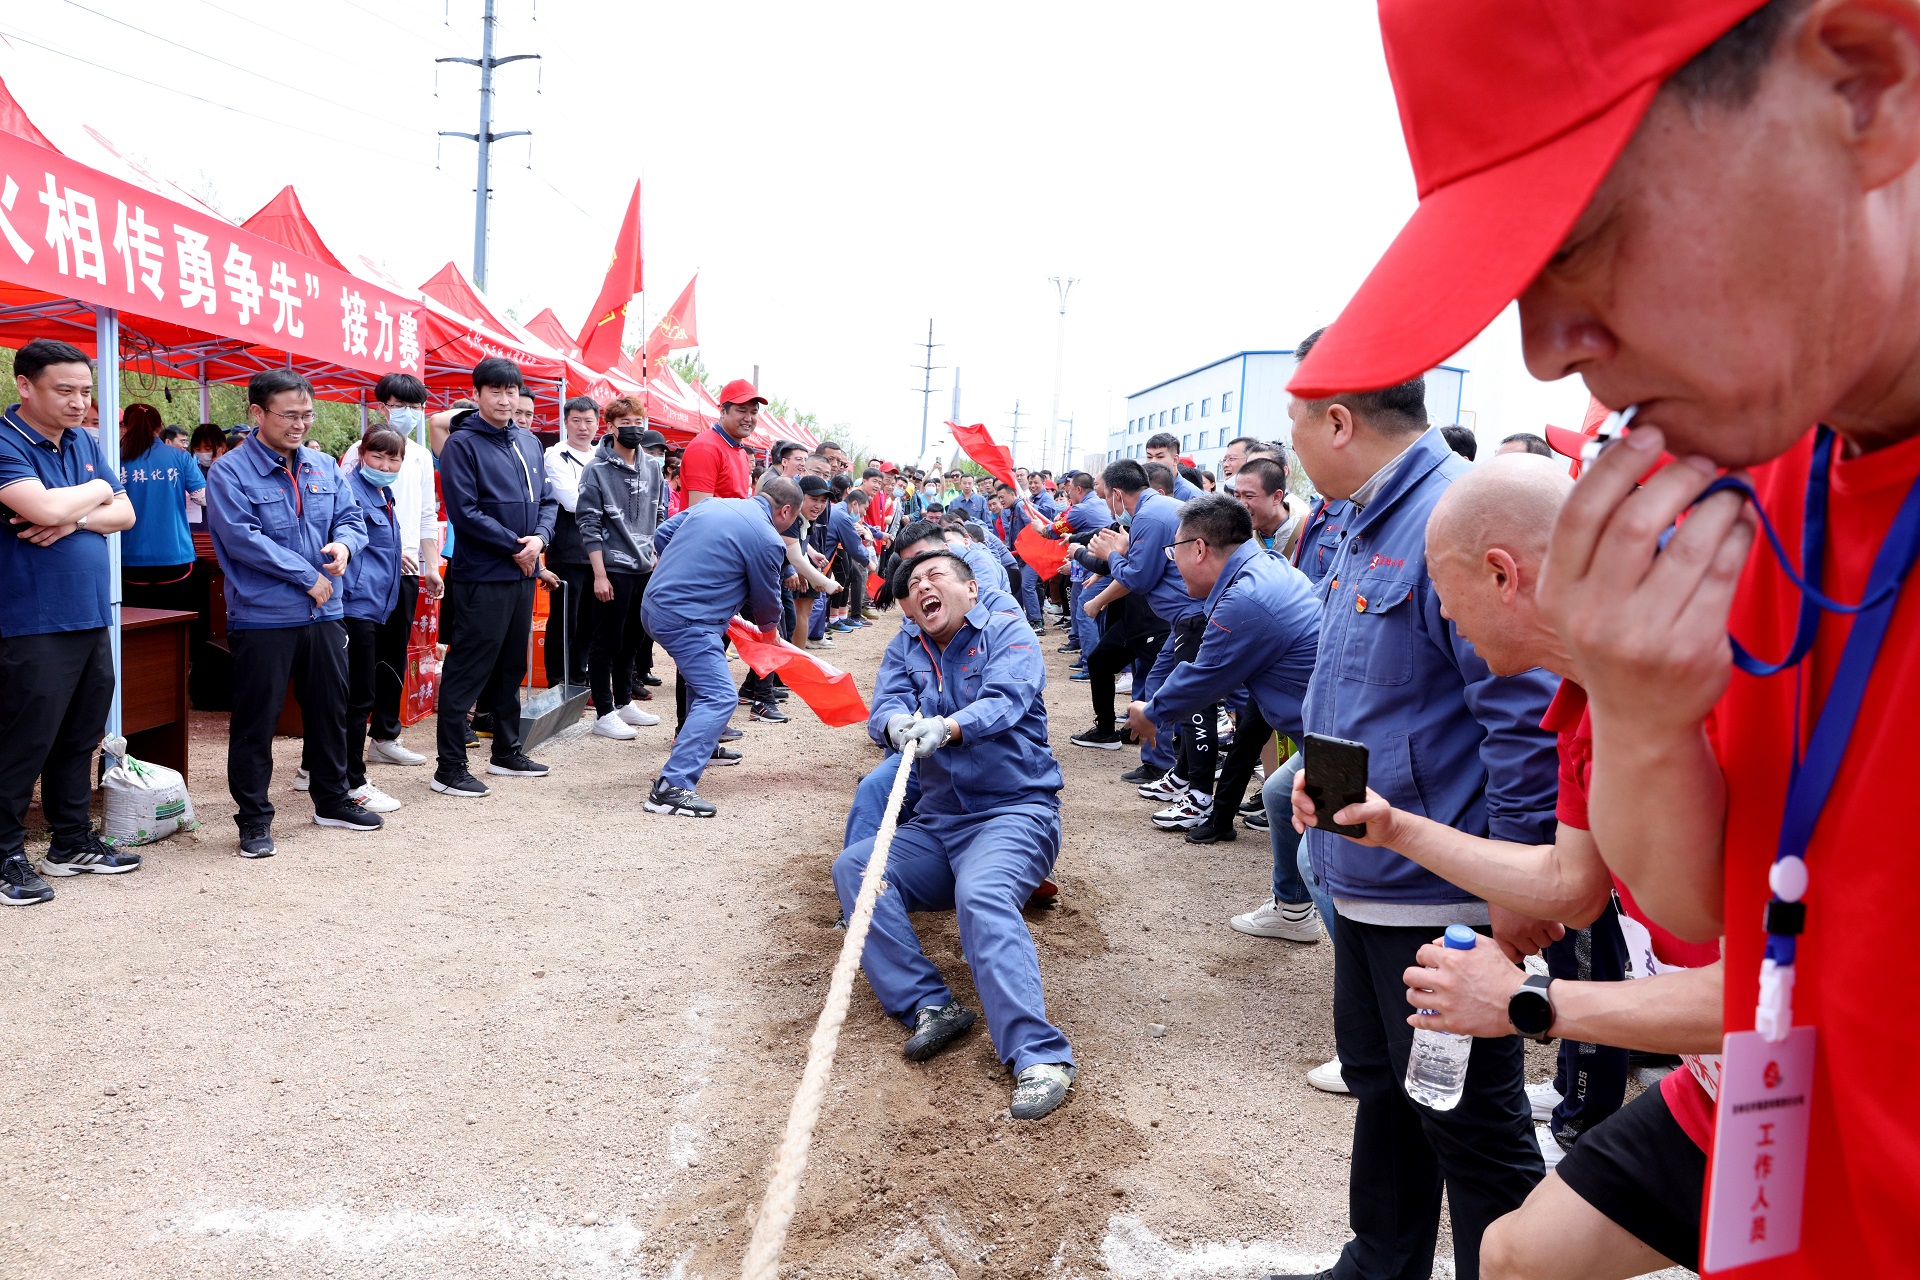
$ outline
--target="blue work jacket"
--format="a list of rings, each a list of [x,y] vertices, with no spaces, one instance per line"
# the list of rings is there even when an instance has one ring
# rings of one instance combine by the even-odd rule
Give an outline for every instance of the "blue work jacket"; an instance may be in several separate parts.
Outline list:
[[[1293,563],[1316,584],[1322,581],[1333,564],[1346,535],[1346,528],[1354,513],[1347,501],[1319,498],[1308,516],[1308,522],[1295,549]]]
[[[1056,526],[1059,519],[1065,519],[1068,535],[1092,532],[1114,525],[1114,515],[1105,500],[1094,494],[1089,494],[1079,502],[1067,507],[1064,513],[1056,516]],[[1056,528],[1052,530],[1042,530],[1052,536],[1062,536]]]
[[[847,561],[865,567],[869,565],[871,558],[859,536],[858,523],[842,504],[833,504],[828,507],[824,520],[827,530],[824,551],[830,563],[838,556],[844,555]]]
[[[328,562],[320,548],[335,541],[348,547],[349,568],[366,548],[365,516],[334,460],[318,450],[302,446],[292,468],[253,433],[213,464],[208,476],[207,524],[223,576],[229,630],[289,628],[344,617],[343,578],[329,578],[334,591],[325,605],[316,605],[308,592]]]
[[[1031,493],[1024,493],[1020,495],[1022,501],[1031,503],[1034,507],[1044,518],[1051,520],[1058,515],[1059,507],[1055,500],[1043,489],[1037,496]]]
[[[1369,746],[1369,785],[1394,805],[1473,835],[1538,846],[1554,839],[1558,774],[1554,737],[1538,726],[1559,680],[1540,669],[1497,678],[1442,614],[1424,560],[1426,521],[1442,493],[1472,465],[1452,452],[1437,429],[1430,429],[1411,445],[1380,492],[1352,517],[1320,589],[1323,605],[1319,655],[1304,705],[1305,730],[1361,742]],[[1474,897],[1391,850],[1364,846],[1311,827],[1306,837],[1315,870],[1333,897],[1418,903],[1472,902]]]
[[[1165,548],[1177,541],[1180,516],[1184,504],[1151,490],[1143,491],[1130,521],[1128,550],[1108,559],[1112,577],[1132,594],[1143,598],[1156,616],[1169,625],[1200,611],[1203,603],[1189,597],[1178,572],[1166,557]]]
[[[367,482],[356,470],[342,473],[364,516],[366,544],[363,550],[352,558],[340,583],[344,597],[346,617],[384,623],[398,603],[401,572],[401,543],[390,487],[384,489]]]
[[[1321,621],[1320,598],[1312,583],[1289,563],[1250,540],[1234,550],[1204,603],[1208,620],[1195,657],[1176,666],[1148,704],[1155,711],[1179,716],[1222,700],[1245,686],[1268,725],[1295,739],[1302,734],[1302,705],[1315,665]]]
[[[785,544],[771,523],[771,505],[764,495],[746,499],[709,498],[664,522],[653,536],[658,560],[643,599],[643,620],[648,630],[656,634],[688,627],[723,628],[735,614],[742,614],[763,630],[776,625],[781,615],[781,582],[786,572]]]
[[[986,540],[986,548],[998,564],[1009,570],[1017,569],[1019,562],[1006,543],[989,528],[984,529]]]
[[[977,492],[967,496],[957,496],[947,509],[953,511],[966,513],[967,517],[977,523],[984,525],[988,518],[986,497]]]
[[[540,536],[543,546],[552,543],[559,505],[548,478],[542,448],[534,435],[519,426],[494,427],[470,409],[457,415],[438,461],[443,500],[456,538],[448,576],[462,582],[518,581],[528,577],[513,558],[521,549],[521,537]]]
[[[1172,498],[1183,503],[1204,495],[1206,491],[1188,480],[1177,467],[1173,467]]]
[[[1039,802],[1057,806],[1062,776],[1048,744],[1044,662],[1035,637],[1023,619],[991,613],[977,602],[943,650],[926,638],[917,624],[905,621],[884,652],[871,700],[870,737],[886,748],[885,725],[894,714],[950,717],[961,728],[960,738],[917,763],[922,789],[916,812],[956,815]]]
[[[989,583],[997,587],[1004,587],[1007,582],[1005,572],[985,545],[970,541],[958,552],[974,572],[976,581],[985,584]]]

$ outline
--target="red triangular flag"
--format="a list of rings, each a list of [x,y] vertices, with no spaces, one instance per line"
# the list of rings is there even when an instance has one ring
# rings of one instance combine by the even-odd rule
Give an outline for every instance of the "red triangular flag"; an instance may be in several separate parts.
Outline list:
[[[615,245],[603,285],[578,339],[582,362],[595,371],[609,370],[620,355],[627,307],[633,296],[643,290],[643,265],[641,215],[641,185],[637,181]]]
[[[1070,549],[1066,540],[1048,538],[1042,535],[1034,524],[1030,523],[1023,527],[1016,539],[1013,549],[1016,555],[1031,567],[1043,580],[1056,576],[1067,561]]]
[[[982,423],[969,426],[946,422],[953,439],[967,454],[969,458],[979,465],[1000,482],[1011,486],[1015,485],[1014,463],[1010,451],[994,442],[990,434]]]
[[[699,345],[696,330],[695,297],[696,273],[675,302],[652,328],[644,340],[642,355],[648,374],[673,350]]]
[[[830,728],[866,723],[870,713],[851,675],[823,662],[782,639],[769,643],[755,630],[736,619],[730,622],[727,631],[740,657],[761,677],[778,670],[784,683]]]
[[[870,601],[875,599],[879,596],[883,583],[881,576],[876,572],[870,572],[867,581],[867,597]]]

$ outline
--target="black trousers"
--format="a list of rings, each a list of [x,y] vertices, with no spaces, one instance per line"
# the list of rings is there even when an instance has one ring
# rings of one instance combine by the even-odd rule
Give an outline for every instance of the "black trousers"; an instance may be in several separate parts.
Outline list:
[[[56,846],[67,847],[90,830],[90,755],[104,735],[115,679],[108,628],[0,638],[0,858],[23,853],[26,818],[36,777],[42,782],[42,807]]]
[[[1629,1066],[1629,1050],[1562,1039],[1558,1048],[1556,1084],[1563,1096],[1553,1113],[1549,1128],[1563,1147],[1571,1147],[1578,1137],[1618,1111],[1624,1103]],[[1585,929],[1568,929],[1564,937],[1544,949],[1543,956],[1552,978],[1582,981],[1625,981],[1628,952],[1611,899],[1600,917]]]
[[[1450,1211],[1456,1277],[1477,1280],[1481,1238],[1491,1222],[1520,1205],[1545,1172],[1524,1090],[1522,1044],[1518,1036],[1473,1041],[1463,1097],[1451,1111],[1433,1111],[1409,1101],[1403,1089],[1413,1037],[1403,976],[1420,947],[1442,934],[1440,926],[1400,927],[1361,923],[1342,915],[1333,934],[1335,953],[1334,1014],[1336,1041],[1344,1079],[1358,1103],[1350,1167],[1349,1214],[1355,1238],[1347,1243],[1333,1272],[1337,1280],[1426,1280],[1432,1271],[1443,1185]]]
[[[346,634],[346,661],[345,764],[348,790],[364,786],[366,779],[364,755],[369,723],[377,699],[379,656],[379,624],[367,619],[345,618],[341,622]],[[301,767],[311,773],[314,767],[313,740],[310,735],[303,744]]]
[[[1265,720],[1257,705],[1249,696],[1247,707],[1238,715],[1233,745],[1228,751],[1214,792],[1216,813],[1229,824],[1245,797],[1245,793],[1266,744],[1271,740],[1274,730]]]
[[[276,811],[268,796],[273,769],[272,742],[291,679],[304,724],[303,758],[311,774],[310,795],[316,807],[347,803],[346,741],[348,648],[346,627],[339,621],[322,621],[295,627],[230,631],[229,644],[234,664],[234,696],[229,731],[228,778],[230,792],[238,808],[237,825],[271,824]]]
[[[650,574],[609,572],[607,576],[615,592],[611,601],[596,601],[589,655],[589,671],[595,714],[605,716],[633,700],[633,679],[637,673],[636,666],[642,639],[647,635],[641,619],[642,596]]]
[[[392,742],[401,735],[401,706],[408,663],[408,651],[418,607],[419,579],[417,575],[402,575],[395,609],[385,621],[375,624],[373,690],[371,717],[371,736],[378,741]],[[350,750],[350,769],[362,768],[361,751]]]
[[[477,709],[493,716],[492,756],[499,759],[519,754],[522,746],[518,689],[527,672],[536,580],[528,578],[513,581],[449,582],[446,596],[455,602],[454,625],[439,687],[437,747],[438,768],[452,775],[467,770],[465,738],[468,714]]]
[[[1220,705],[1213,704],[1194,710],[1180,719],[1177,770],[1194,793],[1211,796],[1214,790],[1218,765],[1217,732]],[[1195,614],[1173,627],[1170,640],[1176,661],[1191,661],[1196,657],[1207,625],[1206,614]]]
[[[551,688],[563,683],[586,685],[588,677],[589,659],[588,652],[596,623],[595,614],[598,603],[593,591],[593,572],[590,565],[549,564],[549,568],[562,579],[564,586],[555,591],[548,618],[544,662],[546,678]],[[571,668],[565,666],[569,653]]]
[[[1140,661],[1149,667],[1168,638],[1167,631],[1149,631],[1134,634],[1126,626],[1112,625],[1103,628],[1098,643],[1087,657],[1090,694],[1098,730],[1111,730],[1115,724],[1115,679],[1118,673]]]

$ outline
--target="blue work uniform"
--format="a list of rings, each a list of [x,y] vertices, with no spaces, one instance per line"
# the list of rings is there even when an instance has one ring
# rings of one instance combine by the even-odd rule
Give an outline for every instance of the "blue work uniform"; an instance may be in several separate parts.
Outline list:
[[[1335,563],[1340,548],[1346,538],[1346,526],[1356,513],[1346,501],[1320,498],[1310,513],[1307,524],[1294,550],[1293,563],[1316,584],[1321,582]]]
[[[948,511],[965,513],[968,519],[980,524],[984,525],[988,518],[986,497],[977,491],[971,495],[956,496],[947,506]]]
[[[816,529],[825,529],[818,547],[827,560],[827,567],[822,571],[833,577],[837,561],[850,582],[857,566],[863,571],[871,565],[871,556],[859,536],[859,524],[841,504],[830,504],[819,521],[814,522]],[[831,600],[827,592],[816,594],[810,616],[809,640],[823,638]]]
[[[1129,545],[1126,551],[1108,559],[1111,575],[1135,596],[1143,598],[1154,614],[1171,628],[1198,614],[1204,605],[1187,594],[1182,579],[1165,554],[1165,548],[1178,540],[1180,516],[1184,504],[1149,489],[1142,491],[1128,528]],[[1154,720],[1160,736],[1152,746],[1143,746],[1142,761],[1162,771],[1173,767],[1176,758],[1170,742],[1175,734],[1176,717],[1157,713]],[[1170,640],[1161,646],[1136,697],[1151,703],[1159,687],[1177,664],[1176,645]]]
[[[1177,501],[1184,503],[1204,495],[1206,491],[1185,478],[1178,467],[1174,465],[1171,497]]]
[[[363,514],[366,542],[363,550],[352,557],[342,581],[345,617],[382,624],[391,616],[399,598],[401,570],[401,545],[391,488],[381,488],[365,480],[357,470],[342,474]]]
[[[1036,627],[1040,627],[1043,623],[1038,587],[1039,579],[1035,570],[1019,558],[1017,550],[1010,550],[1016,562],[1008,567],[1018,585],[1019,597],[1027,619]],[[1016,547],[1020,533],[1032,523],[1025,500],[1019,500],[1001,514],[1006,532],[1002,544],[1011,549]]]
[[[209,473],[207,524],[223,574],[228,631],[298,627],[344,617],[344,599],[338,581],[326,604],[317,604],[308,593],[329,562],[320,550],[335,541],[349,549],[349,565],[366,547],[365,517],[334,460],[316,449],[301,446],[292,464],[261,442],[256,431],[215,462]]]
[[[780,585],[786,567],[785,544],[771,522],[771,503],[763,496],[746,499],[709,498],[661,525],[654,538],[659,559],[642,602],[642,619],[648,633],[668,651],[688,689],[687,714],[661,775],[670,786],[695,789],[737,702],[724,646],[727,623],[740,613],[764,632],[776,628],[781,615]]]
[[[121,464],[121,477],[136,515],[136,524],[121,535],[121,565],[128,567],[169,567],[190,565],[195,558],[190,529],[186,519],[187,495],[204,492],[206,482],[198,463],[184,450],[156,439],[139,457]]]
[[[1056,515],[1054,528],[1041,531],[1055,537],[1087,534],[1114,525],[1114,517],[1106,501],[1095,494],[1089,494],[1081,500],[1068,506],[1063,513]],[[1100,623],[1097,619],[1087,617],[1082,608],[1090,572],[1076,560],[1070,560],[1068,617],[1070,632],[1080,644],[1082,663],[1098,642]],[[1059,533],[1056,528],[1063,520],[1067,527],[1065,535]]]
[[[922,788],[912,820],[897,828],[862,965],[884,1012],[909,1023],[917,1009],[951,1002],[953,994],[921,947],[907,916],[912,911],[953,910],[996,1053],[1016,1074],[1035,1064],[1073,1062],[1067,1039],[1046,1017],[1037,952],[1021,912],[1024,905],[1052,870],[1060,839],[1058,799],[1062,776],[1047,744],[1044,664],[1034,637],[1021,619],[995,616],[977,604],[944,648],[933,645],[915,624],[905,624],[884,653],[871,702],[870,736],[884,744],[886,722],[897,713],[948,717],[960,727],[959,739],[916,763]],[[847,848],[834,863],[833,880],[844,910],[851,913],[873,842],[867,838]]]

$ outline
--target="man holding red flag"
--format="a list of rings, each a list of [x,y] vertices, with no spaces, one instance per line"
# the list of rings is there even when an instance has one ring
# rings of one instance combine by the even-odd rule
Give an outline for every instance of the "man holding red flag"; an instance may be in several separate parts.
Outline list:
[[[641,186],[637,180],[617,238],[604,282],[577,343],[581,351],[580,361],[595,371],[610,370],[621,357],[627,309],[632,297],[643,290],[643,265],[641,223]]]

